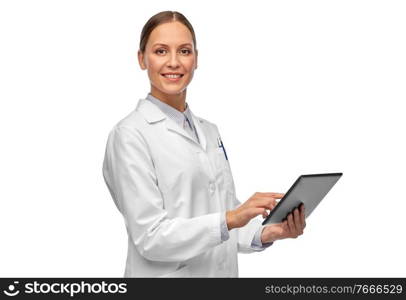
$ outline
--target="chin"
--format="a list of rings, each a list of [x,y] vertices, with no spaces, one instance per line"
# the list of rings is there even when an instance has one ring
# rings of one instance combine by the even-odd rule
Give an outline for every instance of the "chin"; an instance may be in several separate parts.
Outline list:
[[[164,88],[160,89],[161,92],[166,94],[173,95],[180,94],[187,88],[185,87],[180,87],[182,88],[176,87],[178,88],[173,87],[175,88]]]

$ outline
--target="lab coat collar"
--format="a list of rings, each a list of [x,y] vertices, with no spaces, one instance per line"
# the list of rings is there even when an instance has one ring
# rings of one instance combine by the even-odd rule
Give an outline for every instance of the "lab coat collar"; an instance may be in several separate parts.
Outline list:
[[[166,116],[155,104],[150,101],[146,99],[140,99],[137,106],[136,110],[140,112],[143,116],[147,122],[151,124],[165,119],[165,124],[168,130],[173,131],[181,135],[201,148],[206,152],[206,147],[207,141],[202,126],[205,121],[202,119],[196,116],[190,111],[197,132],[200,140],[200,144],[193,139],[187,132],[174,121]]]
[[[146,99],[140,99],[137,105],[136,110],[140,112],[144,117],[147,122],[151,124],[162,120],[167,118],[167,116],[154,104]]]

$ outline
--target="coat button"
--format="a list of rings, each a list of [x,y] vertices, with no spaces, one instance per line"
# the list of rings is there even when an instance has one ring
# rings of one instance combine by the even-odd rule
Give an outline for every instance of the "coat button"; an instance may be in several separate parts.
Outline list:
[[[215,186],[213,182],[210,182],[209,185],[209,189],[211,193],[214,193],[215,190]]]

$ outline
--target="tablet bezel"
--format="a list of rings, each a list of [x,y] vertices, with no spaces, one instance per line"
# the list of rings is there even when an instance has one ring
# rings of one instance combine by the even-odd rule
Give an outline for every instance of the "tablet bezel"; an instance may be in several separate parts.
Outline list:
[[[268,219],[270,219],[279,206],[281,205],[284,200],[288,198],[289,194],[293,191],[302,178],[315,177],[326,177],[333,176],[338,177],[337,181],[340,179],[343,174],[344,173],[320,173],[318,174],[308,174],[300,175],[296,180],[294,183],[285,194],[282,199],[278,202],[276,206],[272,209],[267,217],[262,223],[263,226],[268,226],[274,224],[278,224],[276,223],[272,223],[268,224],[266,223]]]

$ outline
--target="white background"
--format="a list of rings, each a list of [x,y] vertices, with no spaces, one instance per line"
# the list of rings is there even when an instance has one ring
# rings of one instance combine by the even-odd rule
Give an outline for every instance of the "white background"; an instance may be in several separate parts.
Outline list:
[[[404,1],[216,1],[214,5],[204,1],[0,1],[0,187],[0,276],[69,276],[122,277],[124,272],[127,244],[124,222],[110,196],[102,176],[102,162],[108,134],[112,127],[135,108],[139,99],[149,92],[147,73],[140,70],[136,59],[140,30],[149,17],[162,10],[177,10],[186,15],[196,29],[199,65],[188,91],[187,99],[194,114],[218,124],[230,160],[239,199],[244,201],[257,191],[285,192],[300,174],[343,171],[344,175],[309,219],[304,235],[294,240],[279,241],[264,252],[239,256],[240,277],[387,276],[406,276],[405,252],[406,200],[404,190],[406,166],[405,120],[406,80],[406,6]]]

